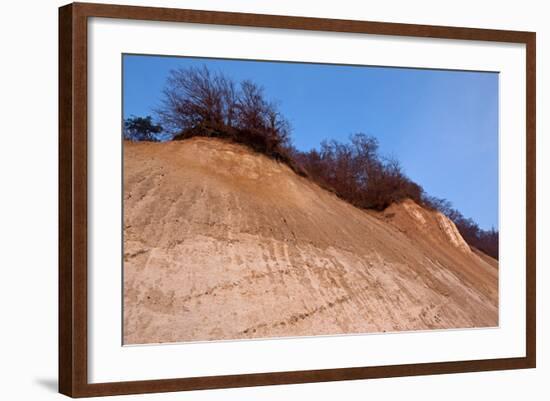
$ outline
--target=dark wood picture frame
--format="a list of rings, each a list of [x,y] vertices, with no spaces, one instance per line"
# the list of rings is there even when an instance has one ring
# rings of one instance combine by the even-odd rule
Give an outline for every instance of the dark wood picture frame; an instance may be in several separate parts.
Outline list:
[[[535,128],[536,115],[535,102],[535,67],[536,35],[532,32],[524,32],[402,24],[234,13],[80,3],[74,3],[59,8],[59,392],[74,397],[97,396],[284,384],[435,374],[512,369],[534,368],[536,364],[536,247]],[[526,117],[527,149],[526,234],[527,238],[526,261],[526,357],[512,358],[333,369],[137,381],[88,384],[87,323],[87,57],[87,20],[91,17],[179,22],[355,33],[432,38],[521,43],[526,45]]]

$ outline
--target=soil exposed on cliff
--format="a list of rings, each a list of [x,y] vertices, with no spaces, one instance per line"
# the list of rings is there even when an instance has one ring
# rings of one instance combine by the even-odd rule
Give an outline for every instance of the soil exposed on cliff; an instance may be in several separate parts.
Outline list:
[[[468,246],[452,222],[440,213],[425,209],[411,201],[394,204],[381,213],[360,210],[294,172],[289,167],[239,145],[208,137],[163,143],[124,142],[124,344],[130,344],[315,335],[498,326],[498,262]]]

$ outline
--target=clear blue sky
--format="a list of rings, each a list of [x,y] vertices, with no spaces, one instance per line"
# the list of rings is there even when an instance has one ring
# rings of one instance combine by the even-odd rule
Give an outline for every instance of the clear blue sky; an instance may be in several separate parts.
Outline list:
[[[263,86],[267,97],[278,102],[283,113],[293,125],[293,145],[302,150],[317,148],[323,139],[346,140],[351,133],[362,132],[379,138],[381,154],[397,158],[410,178],[422,185],[429,194],[448,199],[464,216],[473,218],[482,228],[498,227],[498,73],[312,64],[149,56],[125,55],[123,59],[124,80],[123,85],[124,96],[123,115],[154,115],[153,110],[159,105],[167,74],[174,68],[206,65],[212,70],[222,72],[237,81],[249,79]]]

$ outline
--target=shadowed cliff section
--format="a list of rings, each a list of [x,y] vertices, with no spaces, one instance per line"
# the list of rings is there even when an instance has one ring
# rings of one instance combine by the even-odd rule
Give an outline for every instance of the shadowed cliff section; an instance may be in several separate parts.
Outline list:
[[[496,326],[498,322],[498,262],[467,245],[452,222],[439,212],[426,210],[410,200],[392,205],[383,212],[364,211],[353,206],[291,170],[288,166],[242,146],[219,139],[198,137],[181,141],[124,143],[124,343],[129,344],[393,331]]]

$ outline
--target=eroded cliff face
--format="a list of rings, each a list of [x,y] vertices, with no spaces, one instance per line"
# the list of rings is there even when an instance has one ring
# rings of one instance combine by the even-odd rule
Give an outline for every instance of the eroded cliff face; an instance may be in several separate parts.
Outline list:
[[[381,214],[357,209],[306,179],[297,175],[286,166],[239,145],[215,139],[196,138],[188,140],[164,143],[124,143],[124,343],[129,344],[315,335],[498,326],[498,266],[495,260],[470,250],[451,221],[439,213],[424,209],[411,201],[393,205]]]

